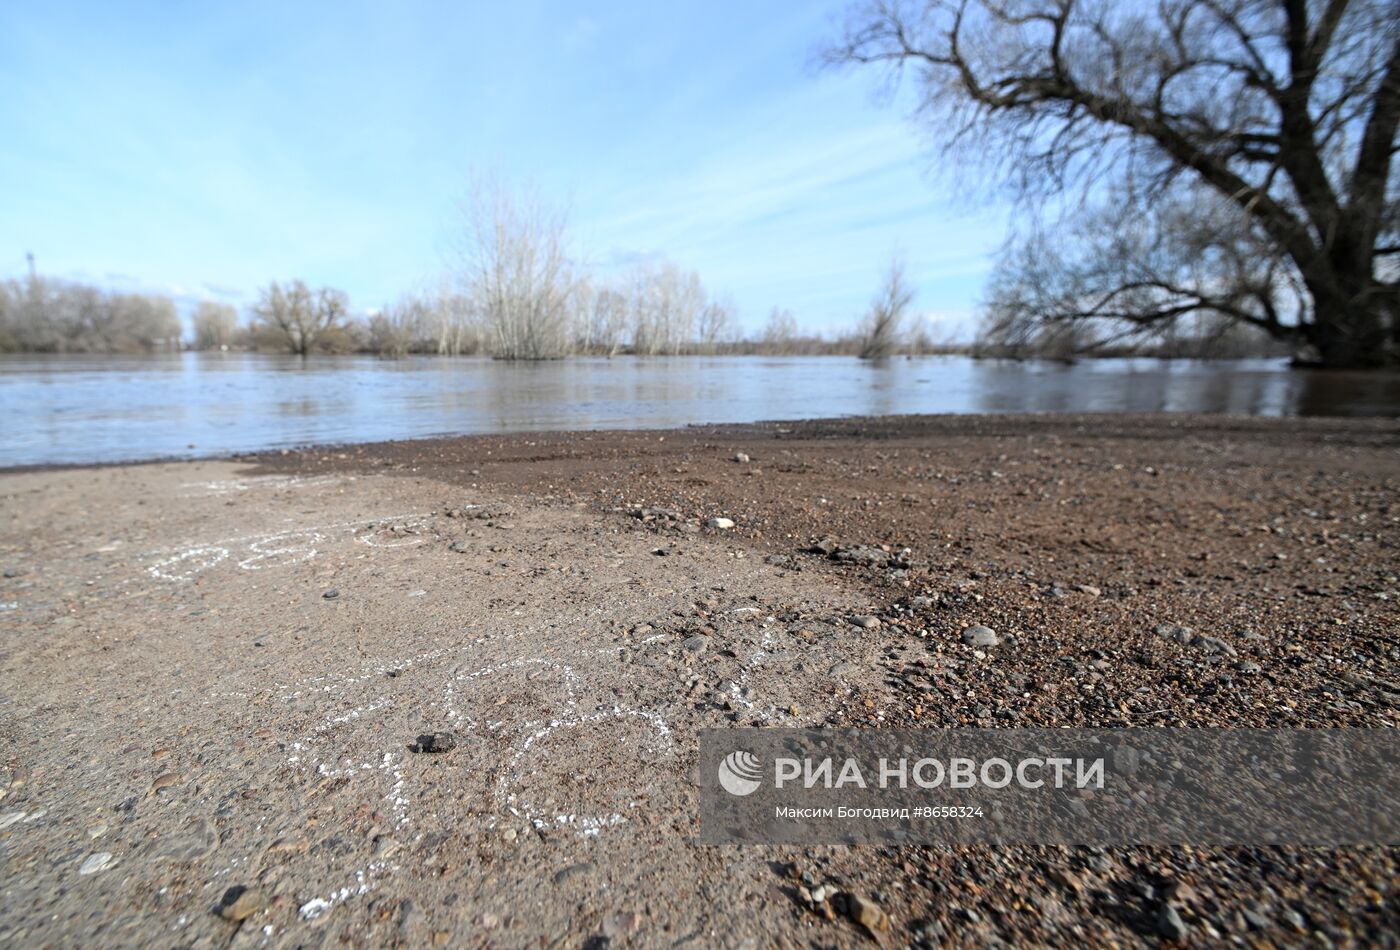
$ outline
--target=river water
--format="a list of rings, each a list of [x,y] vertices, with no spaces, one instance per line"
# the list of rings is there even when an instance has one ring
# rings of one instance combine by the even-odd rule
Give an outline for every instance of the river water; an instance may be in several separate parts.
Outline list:
[[[910,413],[1092,412],[1203,412],[1271,416],[1320,415],[1400,415],[1400,375],[1290,370],[1282,361],[1170,362],[1143,359],[1086,361],[1075,364],[970,360],[962,357],[901,358],[878,364],[845,357],[777,357],[579,358],[547,363],[505,363],[482,358],[415,358],[393,361],[364,357],[283,357],[268,354],[184,354],[130,356],[0,356],[0,466],[198,456],[317,443],[360,442],[449,434],[576,429],[683,426],[687,424]]]

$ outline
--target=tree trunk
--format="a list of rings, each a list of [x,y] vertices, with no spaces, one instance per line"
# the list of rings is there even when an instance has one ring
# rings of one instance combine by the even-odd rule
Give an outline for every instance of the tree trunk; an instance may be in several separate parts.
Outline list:
[[[1305,336],[1316,350],[1321,363],[1328,368],[1372,368],[1384,365],[1392,358],[1390,338],[1395,315],[1389,312],[1388,289],[1371,278],[1350,279],[1307,280],[1312,295],[1314,314]]]

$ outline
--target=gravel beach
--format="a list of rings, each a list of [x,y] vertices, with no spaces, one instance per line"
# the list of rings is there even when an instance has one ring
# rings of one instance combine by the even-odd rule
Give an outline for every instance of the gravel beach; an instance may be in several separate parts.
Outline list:
[[[0,946],[600,946],[1123,945],[1400,945],[1400,849],[720,848],[695,845],[695,732],[734,724],[868,727],[1193,726],[1396,727],[1400,707],[1400,421],[1060,415],[874,418],[642,431],[452,438],[266,453],[224,460],[10,471],[0,485]]]

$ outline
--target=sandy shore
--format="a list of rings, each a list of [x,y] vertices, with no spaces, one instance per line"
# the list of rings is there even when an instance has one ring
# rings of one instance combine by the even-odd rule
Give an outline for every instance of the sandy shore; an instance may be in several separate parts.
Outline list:
[[[1198,943],[1362,945],[1400,940],[1396,849],[1347,850],[708,848],[695,846],[694,733],[726,725],[1395,725],[1400,714],[1400,422],[1061,416],[910,418],[388,443],[199,462],[0,474],[0,944],[8,946],[622,945],[771,946],[890,944],[1137,944],[1174,936]],[[811,894],[823,885],[878,903],[889,926],[872,934]],[[443,732],[458,744],[442,755],[410,752],[419,735]],[[1002,642],[978,652],[959,636],[971,624],[993,627]]]

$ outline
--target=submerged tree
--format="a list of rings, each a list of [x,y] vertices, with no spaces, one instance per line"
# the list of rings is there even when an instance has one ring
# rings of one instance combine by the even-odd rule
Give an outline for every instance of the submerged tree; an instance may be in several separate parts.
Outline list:
[[[828,53],[833,62],[912,66],[918,75],[921,111],[955,151],[968,150],[981,162],[998,162],[1019,196],[1046,219],[1007,260],[992,289],[994,321],[1108,319],[1135,331],[1205,312],[1257,327],[1273,336],[1307,346],[1328,366],[1368,366],[1394,359],[1400,347],[1400,209],[1393,166],[1400,115],[1400,5],[1394,0],[1165,0],[1143,5],[1097,0],[877,0],[853,7],[843,40]],[[1029,263],[1041,280],[1016,271]]]
[[[572,298],[575,288],[574,268],[568,252],[565,215],[547,206],[534,194],[515,195],[499,180],[478,181],[465,208],[466,228],[458,263],[458,275],[462,288],[479,309],[491,337],[491,355],[503,359],[552,359],[567,355],[572,344]]]
[[[192,317],[194,336],[194,346],[198,349],[217,349],[226,348],[234,342],[238,326],[237,310],[230,304],[204,300],[197,305]]]
[[[312,291],[302,280],[294,280],[284,286],[274,281],[263,289],[253,313],[261,325],[257,328],[262,336],[270,338],[297,355],[305,356],[320,346],[334,346],[347,332],[345,323],[348,312],[348,298],[343,291],[325,287]]]
[[[913,292],[905,280],[903,261],[896,256],[890,264],[880,291],[872,301],[860,331],[861,341],[860,358],[865,359],[879,359],[888,357],[896,351],[900,343],[904,316],[913,298]]]

